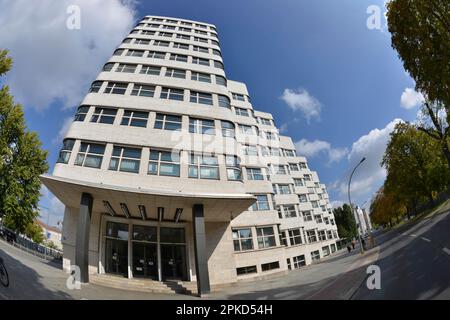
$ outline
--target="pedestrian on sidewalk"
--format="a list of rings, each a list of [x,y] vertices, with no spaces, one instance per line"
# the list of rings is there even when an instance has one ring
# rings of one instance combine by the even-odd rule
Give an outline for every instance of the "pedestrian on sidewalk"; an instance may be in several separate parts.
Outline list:
[[[355,249],[355,244],[356,242],[354,238],[351,243],[352,247],[352,249]]]

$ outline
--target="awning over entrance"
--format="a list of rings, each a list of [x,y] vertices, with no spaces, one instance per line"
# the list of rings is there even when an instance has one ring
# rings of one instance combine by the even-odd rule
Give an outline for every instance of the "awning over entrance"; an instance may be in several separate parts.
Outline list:
[[[228,194],[206,193],[180,193],[171,191],[154,189],[132,188],[116,185],[108,185],[101,183],[94,183],[50,175],[41,175],[41,180],[46,187],[63,203],[67,206],[76,208],[80,206],[80,200],[82,193],[88,193],[92,195],[94,201],[92,210],[98,212],[106,212],[104,201],[108,202],[113,210],[119,215],[123,215],[123,209],[121,205],[125,203],[131,218],[142,219],[142,214],[138,207],[144,205],[147,219],[158,219],[158,208],[164,208],[164,220],[174,220],[178,208],[185,209],[181,213],[180,220],[188,221],[192,221],[192,214],[186,210],[191,208],[196,204],[203,204],[205,221],[229,221],[248,209],[255,201],[255,197],[249,194]]]

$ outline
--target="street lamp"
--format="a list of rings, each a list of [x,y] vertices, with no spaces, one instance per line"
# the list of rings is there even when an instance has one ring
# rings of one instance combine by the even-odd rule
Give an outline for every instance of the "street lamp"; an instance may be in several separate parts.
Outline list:
[[[363,157],[360,162],[356,165],[351,174],[349,179],[348,186],[348,193],[349,203],[353,216],[355,216],[353,206],[351,201],[350,190],[351,180],[353,175],[356,170],[366,159],[367,158]],[[359,214],[356,214],[358,225],[358,233],[360,248],[360,253],[363,254],[364,254],[364,250],[362,246],[362,241],[361,235],[362,231],[361,228],[361,224],[359,216]]]

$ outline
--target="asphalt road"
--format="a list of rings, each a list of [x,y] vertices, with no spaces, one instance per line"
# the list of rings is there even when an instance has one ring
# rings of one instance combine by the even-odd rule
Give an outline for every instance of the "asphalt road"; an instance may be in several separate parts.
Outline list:
[[[376,239],[380,246],[379,259],[374,263],[380,267],[381,281],[381,290],[370,290],[364,285],[353,295],[353,299],[383,299],[387,300],[396,299],[414,300],[427,299],[450,299],[450,212],[446,212],[420,221],[413,225],[407,225],[387,233],[379,235]]]

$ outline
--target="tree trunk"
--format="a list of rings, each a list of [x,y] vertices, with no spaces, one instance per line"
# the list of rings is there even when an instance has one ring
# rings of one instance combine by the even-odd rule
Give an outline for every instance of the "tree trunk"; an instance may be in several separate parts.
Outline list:
[[[443,141],[443,152],[445,156],[448,163],[448,167],[450,171],[450,151],[447,141]]]

